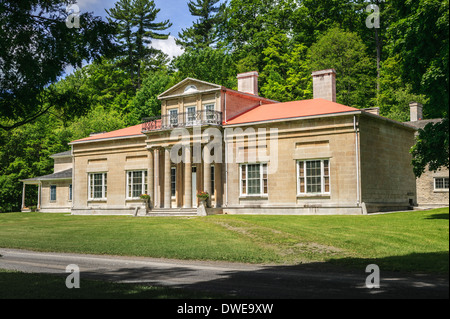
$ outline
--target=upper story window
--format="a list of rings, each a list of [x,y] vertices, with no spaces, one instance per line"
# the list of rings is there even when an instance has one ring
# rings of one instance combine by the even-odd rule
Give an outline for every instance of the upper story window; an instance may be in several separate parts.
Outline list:
[[[170,111],[169,109],[170,123],[173,127],[174,126],[178,125],[178,109],[171,109]]]
[[[205,120],[208,121],[213,121],[215,118],[215,104],[207,104],[204,106],[205,112]]]

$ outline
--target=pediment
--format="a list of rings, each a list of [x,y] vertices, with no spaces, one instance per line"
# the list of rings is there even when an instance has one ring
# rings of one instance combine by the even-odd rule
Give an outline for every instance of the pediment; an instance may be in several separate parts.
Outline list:
[[[198,94],[204,92],[214,91],[223,88],[219,85],[206,82],[191,78],[187,78],[182,81],[167,90],[158,96],[159,99],[163,99],[178,96],[186,96]]]

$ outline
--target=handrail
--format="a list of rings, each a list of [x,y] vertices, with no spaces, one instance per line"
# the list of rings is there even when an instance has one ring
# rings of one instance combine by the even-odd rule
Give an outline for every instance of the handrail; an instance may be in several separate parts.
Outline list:
[[[200,111],[180,113],[176,112],[156,117],[146,118],[142,119],[142,132],[147,132],[161,130],[168,130],[180,127],[189,127],[201,125],[222,125],[222,112],[215,111],[209,110],[200,110]]]

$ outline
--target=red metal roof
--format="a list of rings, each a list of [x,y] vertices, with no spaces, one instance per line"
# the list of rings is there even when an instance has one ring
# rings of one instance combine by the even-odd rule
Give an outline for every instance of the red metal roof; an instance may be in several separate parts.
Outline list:
[[[319,99],[314,99],[297,101],[281,103],[265,104],[257,106],[227,121],[224,125],[242,124],[256,122],[297,118],[313,116],[358,111],[358,109],[323,99],[317,98]],[[100,134],[77,140],[71,143],[75,143],[116,138],[138,136],[145,136],[142,132],[142,123],[134,126],[118,130]]]
[[[268,104],[261,105],[251,109],[227,121],[226,125],[240,124],[275,120],[288,119],[312,116],[348,112],[358,111],[358,109],[323,99],[319,98],[315,99],[296,101],[282,103]]]
[[[125,137],[142,135],[144,137],[146,136],[141,132],[142,130],[142,124],[138,124],[138,125],[133,126],[113,131],[105,133],[98,134],[85,138],[73,141],[71,143],[85,142],[90,141],[107,139]]]

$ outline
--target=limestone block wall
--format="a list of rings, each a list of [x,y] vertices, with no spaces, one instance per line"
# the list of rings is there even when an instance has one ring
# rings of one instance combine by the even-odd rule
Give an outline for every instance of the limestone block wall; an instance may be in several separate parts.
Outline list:
[[[449,178],[449,172],[447,168],[443,168],[435,172],[431,171],[427,168],[420,178],[417,179],[417,200],[418,206],[422,207],[449,206],[449,190],[447,189],[443,190],[439,189],[435,189],[435,185],[434,178]]]
[[[136,206],[142,206],[142,201],[126,200],[126,182],[128,170],[148,170],[148,153],[145,142],[145,135],[143,137],[103,141],[73,145],[74,162],[73,181],[74,189],[73,206],[72,213],[77,214],[99,214],[103,213],[114,214],[132,214]],[[88,194],[89,183],[88,179],[90,173],[107,173],[107,200],[89,199]]]
[[[41,192],[41,207],[40,212],[69,212],[72,206],[72,202],[69,198],[69,186],[72,182],[69,180],[63,180],[59,181],[42,181]],[[56,201],[51,201],[50,193],[51,185],[56,186]]]
[[[268,165],[268,195],[264,197],[242,196],[240,192],[240,164],[253,162],[247,158],[239,160],[236,155],[242,149],[246,155],[251,153],[251,140],[255,137],[243,135],[229,142],[229,147],[233,148],[234,159],[227,164],[227,204],[223,212],[234,213],[307,214],[359,214],[363,211],[357,204],[358,200],[357,196],[358,176],[356,163],[357,159],[355,140],[355,133],[353,127],[353,116],[338,116],[306,120],[282,121],[258,127],[249,127],[248,134],[253,129],[263,128],[267,130],[267,152],[269,156]],[[315,160],[317,159],[329,159],[330,167],[330,194],[324,195],[298,195],[297,162],[301,160]],[[269,132],[271,128],[277,130],[278,134],[277,144],[271,144]]]
[[[400,123],[391,121],[377,116],[362,114],[359,120],[361,160],[361,190],[362,202],[367,203],[369,212],[381,210],[408,208],[408,206],[417,202],[415,180],[411,163],[411,154],[408,152],[414,143],[414,136],[415,130],[407,126]]]

